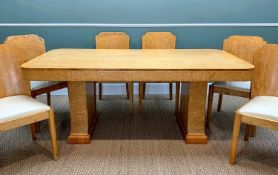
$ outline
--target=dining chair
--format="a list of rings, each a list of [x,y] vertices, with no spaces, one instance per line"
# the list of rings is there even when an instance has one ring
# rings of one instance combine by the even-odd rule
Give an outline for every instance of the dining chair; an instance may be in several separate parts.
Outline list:
[[[175,49],[176,47],[176,37],[173,33],[169,32],[148,32],[144,34],[142,38],[142,49]],[[143,108],[142,104],[145,97],[146,83],[148,82],[139,82],[139,112],[142,112]],[[180,82],[175,82],[176,84],[176,108],[175,106],[176,112],[178,112],[179,102]],[[172,82],[169,82],[169,92],[170,100],[172,100]],[[157,82],[160,83],[162,82]]]
[[[96,49],[129,49],[130,47],[130,39],[128,35],[126,33],[122,32],[101,32],[95,37],[96,45]],[[133,82],[126,82],[126,87],[127,99],[129,99],[130,103],[130,111],[132,114],[133,110]],[[99,82],[99,100],[102,100],[102,83],[111,83],[109,82]]]
[[[39,56],[45,53],[46,52],[44,39],[38,36],[33,34],[28,34],[30,35],[21,35],[11,36],[7,37],[4,43],[11,43],[15,44],[19,47],[20,47],[27,51],[28,55],[28,59],[30,60]],[[50,107],[51,103],[51,92],[54,91],[62,89],[67,87],[67,82],[46,81],[31,81],[31,96],[35,99],[38,95],[47,94],[47,103]]]
[[[16,128],[33,123],[44,120],[48,120],[49,124],[49,129],[51,138],[54,160],[58,160],[58,152],[56,132],[55,124],[55,120],[53,110],[49,106],[38,101],[31,97],[30,82],[24,79],[21,70],[20,65],[29,60],[28,54],[22,49],[12,44],[0,44],[0,133],[11,129]],[[37,137],[33,136],[32,138],[34,139]],[[32,132],[33,135],[36,132]]]
[[[250,132],[250,127],[251,125],[263,127],[275,130],[278,130],[278,72],[278,44],[268,44],[263,47],[256,52],[254,58],[254,62],[255,68],[253,74],[253,78],[251,92],[252,99],[246,104],[240,108],[235,112],[232,142],[230,150],[230,155],[229,164],[236,164],[236,154],[239,134],[240,128],[241,123],[246,123],[249,129],[245,129],[245,137],[249,138]]]
[[[5,41],[3,42],[6,44],[13,44],[23,49],[27,52],[28,56],[28,60],[34,59],[35,58],[45,53],[46,52],[45,43],[44,39],[34,34],[29,34],[27,35],[19,35],[11,36],[7,37]],[[51,103],[51,92],[54,91],[62,89],[67,87],[67,82],[47,81],[30,81],[31,85],[31,95],[34,99],[38,96],[43,94],[47,94],[47,103],[50,107]],[[38,121],[37,123],[33,123],[31,127],[32,127],[33,136],[37,133],[39,132],[40,125]]]
[[[263,38],[256,36],[241,36],[233,35],[235,36],[231,36],[224,40],[223,46],[223,50],[240,58],[252,64],[253,64],[253,59],[255,51],[267,44],[267,43]],[[219,112],[221,111],[222,101],[223,95],[238,96],[248,98],[250,98],[250,93],[251,81],[242,81],[240,82],[216,82],[210,85],[209,88],[208,102],[207,113],[207,119],[206,124],[209,128],[210,127],[212,107],[213,101],[213,94],[218,92],[219,96],[217,110]],[[255,133],[255,129],[254,127],[252,134],[252,137]]]

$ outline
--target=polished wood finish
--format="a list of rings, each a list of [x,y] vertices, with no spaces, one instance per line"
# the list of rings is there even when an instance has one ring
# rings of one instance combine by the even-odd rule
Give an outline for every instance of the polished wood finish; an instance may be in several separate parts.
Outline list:
[[[101,32],[95,37],[96,43],[96,49],[129,49],[130,47],[130,41],[129,37],[126,33],[122,32]]]
[[[130,41],[129,37],[126,33],[122,32],[101,32],[101,33],[97,35],[95,39],[96,41],[96,49],[129,49],[130,47]],[[126,83],[126,91],[128,99],[130,99],[130,111],[132,114],[133,110],[133,84],[132,82],[128,83],[130,84]],[[99,83],[99,100],[103,99],[102,98],[102,83]]]
[[[251,97],[262,96],[278,96],[278,88],[277,90],[278,82],[278,44],[269,44],[256,51],[254,58],[254,64],[256,67],[254,70],[252,87],[251,90]],[[250,126],[258,126],[267,128],[275,130],[278,130],[278,121],[271,119],[267,119],[261,116],[250,115],[246,115],[241,114],[239,110],[235,113],[235,117],[233,133],[232,144],[230,150],[230,161],[229,159],[230,164],[236,164],[236,155],[238,139],[240,125],[243,123],[247,124],[248,128],[246,130],[245,136],[245,140],[248,140],[250,134],[250,130],[251,130]]]
[[[27,53],[23,50],[13,45],[4,44],[0,44],[0,56],[1,60],[0,69],[1,73],[0,74],[0,98],[1,98],[14,95],[20,95],[24,94],[26,95],[30,95],[30,84],[27,80],[26,82],[23,78],[22,71],[20,68],[20,65],[28,61],[28,57]]]
[[[207,86],[207,82],[192,82],[188,83],[182,83],[181,90],[180,113],[178,113],[177,118],[180,128],[181,126],[183,136],[185,137],[185,142],[190,144],[194,143],[195,144],[206,144],[208,140],[206,135],[205,132],[205,110],[206,100]]]
[[[173,33],[169,32],[148,32],[144,34],[142,38],[142,49],[175,49],[176,47],[176,37]]]
[[[96,84],[92,82],[80,82],[70,81],[69,83],[68,81],[68,86],[70,106],[71,120],[71,132],[68,138],[68,143],[71,144],[89,144],[91,140],[92,132],[95,127],[96,121],[97,121],[96,102]]]
[[[141,71],[145,72],[148,71],[155,73],[154,71],[160,71],[177,72],[181,71],[194,72],[208,72],[212,71],[217,72],[230,72],[234,71],[239,72],[255,68],[253,65],[237,58],[237,57],[222,50],[210,49],[171,49],[167,50],[151,49],[147,50],[135,49],[55,49],[44,54],[22,65],[24,73],[28,70],[40,69],[37,72],[45,73],[52,72],[51,70],[59,70],[62,72],[70,70],[74,72],[75,70],[84,72],[91,70],[103,74],[99,75],[92,75],[92,77],[99,76],[104,78],[118,81],[120,78],[108,78],[103,72],[109,71],[109,75],[112,72],[135,72],[137,73]],[[42,79],[48,79],[43,75],[39,75],[35,74],[32,78],[45,77]],[[67,77],[68,80],[73,80],[77,77],[73,74],[71,78]],[[146,74],[142,79],[148,79],[149,74]],[[56,79],[58,75],[53,78],[48,75],[49,79]],[[191,79],[201,79],[198,77],[194,77]],[[223,80],[226,79],[226,75],[223,75]],[[212,76],[211,81],[217,76]],[[180,73],[176,77],[180,78]],[[126,79],[125,75],[123,78],[120,79]],[[168,79],[166,77],[162,79]]]
[[[30,85],[29,81],[23,79],[22,71],[20,65],[27,61],[28,61],[29,56],[25,49],[23,49],[11,43],[4,44],[0,44],[0,98],[16,95],[31,95],[30,89]],[[20,118],[14,120],[10,120],[6,122],[0,122],[0,132],[27,125],[40,121],[45,120],[49,120],[49,123],[51,138],[54,160],[58,160],[58,151],[56,133],[54,114],[52,110],[45,112]],[[33,139],[36,139],[35,135],[32,135]]]
[[[21,35],[11,36],[7,37],[4,43],[8,44],[12,44],[17,46],[23,49],[27,52],[28,56],[29,61],[30,60],[45,53],[46,51],[45,47],[45,43],[44,39],[38,36],[33,34],[28,34],[30,35]],[[47,102],[50,106],[51,102],[50,92],[68,87],[66,82],[61,82],[56,84],[45,87],[40,88],[31,90],[31,96],[35,98],[36,98],[36,96],[47,93]]]
[[[55,81],[59,80],[68,81],[72,88],[69,88],[70,103],[71,111],[71,116],[73,119],[71,124],[72,130],[70,138],[75,138],[73,142],[78,143],[84,141],[74,141],[79,139],[88,141],[89,135],[88,126],[90,122],[88,122],[87,101],[85,97],[88,92],[85,89],[85,83],[90,81],[97,82],[131,82],[135,81],[148,82],[192,82],[192,86],[197,88],[191,88],[192,93],[201,97],[191,97],[187,105],[181,103],[185,100],[181,98],[180,110],[184,110],[188,108],[188,115],[179,117],[186,120],[189,116],[190,130],[185,132],[192,141],[194,137],[206,144],[206,139],[198,139],[206,137],[203,129],[204,121],[204,117],[203,113],[206,108],[202,105],[206,102],[203,94],[205,91],[205,84],[209,81],[240,81],[251,80],[254,66],[222,50],[206,49],[147,49],[138,50],[126,49],[60,49],[51,51],[32,60],[21,66],[26,79],[43,80],[50,80]],[[77,133],[74,128],[79,128]],[[143,88],[141,83],[141,93]],[[196,104],[198,108],[193,107]],[[80,124],[84,123],[85,127]],[[194,110],[198,111],[195,114]],[[78,112],[79,110],[84,112]],[[191,114],[193,118],[190,118]]]
[[[252,64],[255,51],[267,44],[267,43],[263,38],[256,36],[238,36],[234,35],[236,36],[231,36],[228,38],[224,40],[223,46],[223,50],[240,58]],[[227,95],[238,96],[248,98],[250,98],[250,90],[244,91],[246,90],[235,90],[228,87],[218,87],[213,84],[209,87],[210,91],[207,112],[207,126],[209,127],[210,125],[212,108],[213,96],[214,93],[219,93],[219,97],[217,111],[220,112],[222,104],[222,100],[223,94]]]
[[[142,38],[142,49],[175,49],[176,47],[176,36],[170,32],[148,32],[144,34]],[[143,95],[139,95],[139,99],[141,96],[144,100],[145,96],[146,82],[138,82],[143,84]],[[172,99],[172,86],[173,86],[171,82],[169,84],[169,95],[171,101]],[[142,104],[139,103],[139,112],[142,112]],[[138,101],[142,103],[144,101],[141,99]],[[139,88],[142,87],[142,86],[139,86]],[[139,89],[139,93],[141,92]],[[179,82],[175,83],[178,84],[178,83]],[[177,100],[176,101],[177,103]]]

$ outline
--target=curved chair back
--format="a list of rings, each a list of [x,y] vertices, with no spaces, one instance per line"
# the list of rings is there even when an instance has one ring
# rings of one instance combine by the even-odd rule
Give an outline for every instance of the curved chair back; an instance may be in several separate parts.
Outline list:
[[[96,41],[96,49],[129,49],[130,47],[130,41],[129,37],[126,33],[122,32],[102,32],[98,34],[95,39]]]
[[[236,56],[250,63],[253,63],[253,60],[255,51],[267,44],[267,43],[262,37],[254,36],[241,36],[233,35],[235,36],[230,36],[230,37],[224,40],[223,46],[223,50]]]
[[[11,36],[7,37],[4,43],[7,44],[15,44],[19,47],[27,51],[28,56],[29,60],[30,60],[45,53],[46,52],[44,39],[38,36],[33,34],[28,34],[30,35],[21,35]]]
[[[29,81],[23,79],[22,71],[20,66],[24,63],[28,61],[28,55],[25,50],[22,49],[14,45],[10,44],[0,44],[0,98],[1,98],[14,95],[30,95],[30,85]]]
[[[142,38],[142,49],[175,49],[176,47],[176,37],[173,33],[169,32],[147,32],[149,33],[145,33]]]
[[[255,67],[253,75],[253,82],[251,92],[252,97],[259,96],[278,96],[278,44],[268,44],[263,47],[256,52],[254,58],[254,63]]]

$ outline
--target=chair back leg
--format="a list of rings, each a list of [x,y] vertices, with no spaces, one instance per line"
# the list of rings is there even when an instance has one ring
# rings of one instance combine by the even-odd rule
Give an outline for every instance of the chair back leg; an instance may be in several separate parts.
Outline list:
[[[252,126],[248,124],[246,124],[244,136],[244,140],[247,141],[248,141],[250,136],[251,130],[251,128]]]
[[[127,94],[129,94],[128,97],[129,97],[130,109],[130,113],[133,113],[133,82],[129,82],[128,84],[127,82],[128,88]]]
[[[99,83],[99,100],[102,100],[102,83]]]
[[[171,101],[173,98],[173,92],[172,94],[173,88],[173,83],[169,83],[169,97]]]
[[[49,91],[47,94],[47,103],[50,107],[51,105],[51,93]]]
[[[127,100],[128,99],[130,98],[129,87],[129,83],[125,83],[126,87]]]
[[[221,93],[219,93],[218,105],[217,110],[219,113],[221,111],[222,105],[223,94]]]
[[[141,114],[143,108],[143,104],[144,90],[144,83],[140,82],[139,83],[139,101],[138,105],[139,103],[138,110]]]
[[[214,94],[213,86],[211,86],[209,87],[208,102],[207,113],[207,117],[206,124],[208,128],[210,127],[211,117],[212,108],[213,100],[213,92]]]
[[[180,82],[176,82],[176,95],[175,99],[176,97],[175,102],[176,100],[175,105],[175,113],[178,114],[179,113],[180,99]]]

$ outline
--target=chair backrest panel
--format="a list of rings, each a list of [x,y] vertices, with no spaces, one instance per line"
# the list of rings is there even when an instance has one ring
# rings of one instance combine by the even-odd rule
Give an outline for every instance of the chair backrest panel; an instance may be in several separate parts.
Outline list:
[[[102,32],[98,34],[95,39],[96,41],[96,49],[129,49],[130,47],[130,41],[129,37],[126,33],[122,32]]]
[[[176,47],[176,36],[170,32],[147,32],[149,33],[145,33],[142,38],[142,49],[175,49]]]
[[[252,97],[259,96],[278,96],[278,44],[268,44],[256,52],[254,58],[254,63],[255,67],[253,77],[253,82],[251,92]]]
[[[4,43],[7,44],[15,44],[19,47],[27,51],[28,56],[29,60],[30,60],[43,54],[46,52],[44,39],[38,36],[33,34],[28,34],[30,35],[19,35],[11,36],[7,37]]]
[[[230,37],[224,40],[223,46],[223,50],[236,56],[252,64],[253,62],[254,55],[255,51],[267,44],[267,43],[262,37],[254,36],[241,36],[233,35],[235,36],[230,36]]]
[[[1,98],[14,95],[30,95],[30,82],[23,79],[22,71],[20,66],[24,63],[28,61],[28,55],[26,51],[12,44],[1,44],[0,47],[0,98]]]

